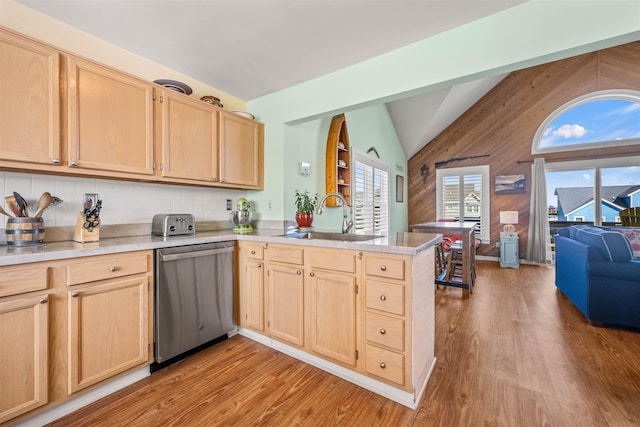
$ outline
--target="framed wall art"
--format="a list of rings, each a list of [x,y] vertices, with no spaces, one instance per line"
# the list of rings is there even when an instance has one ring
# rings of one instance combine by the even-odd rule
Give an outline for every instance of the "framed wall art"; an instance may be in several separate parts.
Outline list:
[[[404,201],[404,177],[400,175],[396,175],[396,202],[400,203]]]
[[[508,194],[524,194],[526,185],[525,175],[511,175],[495,176],[495,195]]]

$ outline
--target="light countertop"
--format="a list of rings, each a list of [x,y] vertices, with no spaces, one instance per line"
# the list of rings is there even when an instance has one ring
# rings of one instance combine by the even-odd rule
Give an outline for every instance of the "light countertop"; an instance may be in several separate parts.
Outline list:
[[[106,238],[94,243],[78,243],[71,241],[55,242],[23,247],[7,246],[0,246],[0,266],[28,263],[132,251],[157,249],[168,247],[199,244],[224,241],[243,240],[259,241],[267,243],[277,243],[341,249],[349,249],[401,254],[414,255],[440,242],[442,238],[440,234],[424,233],[395,233],[370,240],[354,242],[317,239],[301,239],[282,237],[282,230],[261,229],[248,234],[237,234],[229,230],[199,232],[194,235],[166,237],[150,236],[141,236]]]

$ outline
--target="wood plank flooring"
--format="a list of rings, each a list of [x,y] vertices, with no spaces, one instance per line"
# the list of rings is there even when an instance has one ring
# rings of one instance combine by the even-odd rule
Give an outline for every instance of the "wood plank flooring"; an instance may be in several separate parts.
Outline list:
[[[522,265],[519,269],[501,269],[496,262],[479,262],[477,285],[470,299],[461,299],[461,289],[448,288],[436,290],[436,366],[418,409],[414,411],[243,337],[237,336],[156,373],[146,379],[51,424],[57,426],[331,426],[634,426],[640,425],[640,333],[592,327],[555,287],[553,268]]]

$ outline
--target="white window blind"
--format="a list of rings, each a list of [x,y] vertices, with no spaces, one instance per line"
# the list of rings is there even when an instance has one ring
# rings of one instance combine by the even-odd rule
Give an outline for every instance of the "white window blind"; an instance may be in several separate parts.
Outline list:
[[[355,234],[388,234],[389,230],[389,176],[388,165],[385,171],[383,165],[355,152],[354,157],[354,175],[352,180],[353,192],[352,200]]]
[[[437,215],[439,219],[474,222],[476,223],[476,236],[482,240],[488,242],[490,237],[489,232],[489,193],[488,189],[489,171],[489,166],[480,166],[478,167],[438,169],[436,173],[437,179]]]

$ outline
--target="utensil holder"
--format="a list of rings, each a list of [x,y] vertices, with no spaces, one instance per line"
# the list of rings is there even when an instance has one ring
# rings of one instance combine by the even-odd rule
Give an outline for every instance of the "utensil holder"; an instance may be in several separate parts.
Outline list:
[[[96,226],[90,231],[86,228],[84,226],[86,220],[86,216],[83,212],[79,212],[74,232],[73,241],[80,243],[95,242],[99,241],[100,229],[100,225]]]
[[[7,221],[5,233],[6,233],[6,241],[8,246],[24,246],[44,243],[45,233],[44,222],[42,218],[21,218],[9,218]]]

